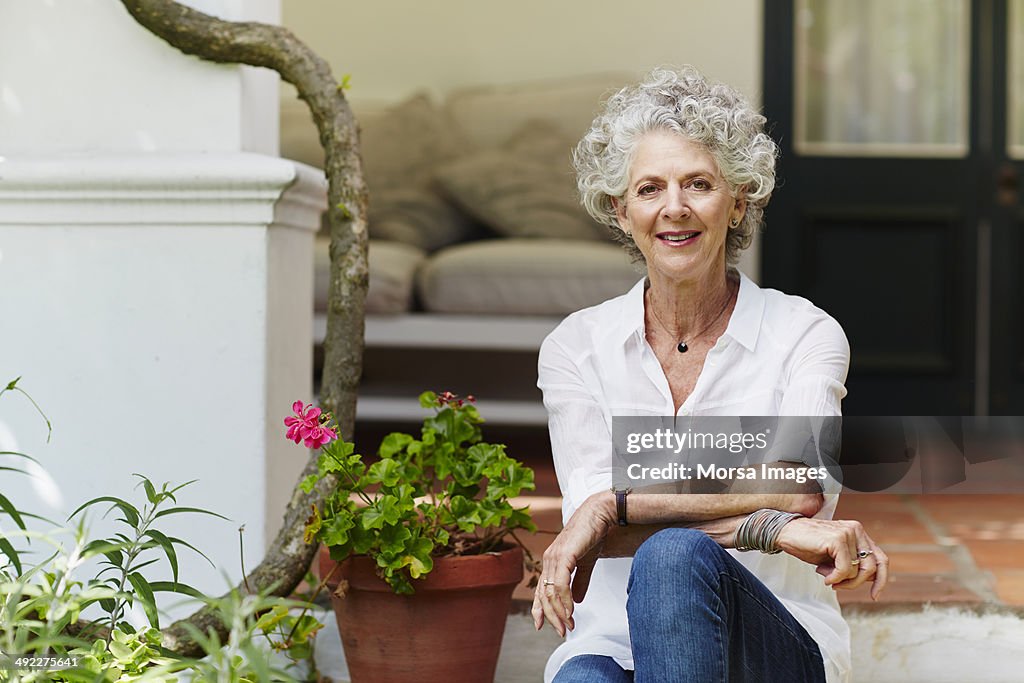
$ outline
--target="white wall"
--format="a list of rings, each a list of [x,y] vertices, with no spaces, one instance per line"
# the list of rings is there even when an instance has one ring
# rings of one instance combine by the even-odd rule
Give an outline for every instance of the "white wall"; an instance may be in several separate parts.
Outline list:
[[[395,99],[423,88],[440,95],[463,85],[499,84],[541,78],[563,77],[589,73],[633,71],[639,75],[657,64],[692,63],[717,80],[725,81],[759,100],[761,54],[762,0],[654,0],[638,3],[604,0],[522,0],[510,4],[472,0],[395,0],[379,2],[338,2],[334,0],[282,0],[283,24],[330,61],[336,76],[351,74],[351,99]]]

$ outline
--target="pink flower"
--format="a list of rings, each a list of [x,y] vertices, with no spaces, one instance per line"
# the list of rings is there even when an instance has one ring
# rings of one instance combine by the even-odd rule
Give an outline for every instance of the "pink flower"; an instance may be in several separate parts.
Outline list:
[[[284,424],[289,428],[285,436],[297,444],[303,440],[311,430],[319,427],[319,420],[321,412],[320,408],[311,405],[306,406],[300,401],[295,401],[292,407],[296,416],[289,416],[284,419]]]
[[[337,435],[333,430],[325,426],[317,425],[304,435],[306,448],[319,448],[336,439]]]

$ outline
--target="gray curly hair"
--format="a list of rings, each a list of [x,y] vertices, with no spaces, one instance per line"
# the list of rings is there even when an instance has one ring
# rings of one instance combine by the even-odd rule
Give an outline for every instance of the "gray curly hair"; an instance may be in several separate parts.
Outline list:
[[[591,216],[600,223],[611,227],[613,233],[637,262],[645,260],[635,243],[619,229],[613,199],[622,200],[627,190],[629,170],[636,144],[645,133],[654,130],[669,130],[701,144],[715,159],[721,174],[734,192],[742,187],[747,208],[739,226],[730,227],[726,243],[727,264],[735,264],[741,251],[750,245],[753,234],[762,227],[764,209],[775,186],[775,164],[779,148],[763,130],[766,119],[751,107],[739,92],[727,85],[709,82],[695,67],[685,66],[678,70],[663,68],[654,69],[637,85],[627,86],[609,98],[589,130],[575,148],[573,156],[581,202]]]

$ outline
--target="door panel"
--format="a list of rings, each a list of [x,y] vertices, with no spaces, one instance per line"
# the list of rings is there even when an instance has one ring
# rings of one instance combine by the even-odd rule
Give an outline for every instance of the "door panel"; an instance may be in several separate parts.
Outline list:
[[[974,408],[978,193],[984,182],[979,174],[972,129],[965,126],[977,117],[974,80],[967,78],[977,66],[975,6],[964,0],[897,0],[845,3],[818,0],[766,0],[764,104],[773,136],[780,144],[779,184],[765,215],[763,285],[806,296],[841,322],[851,343],[851,366],[844,412],[863,415],[970,414]],[[815,22],[828,24],[828,31],[810,33]],[[936,50],[956,52],[938,60]]]
[[[1024,261],[1024,205],[1019,181],[1024,173],[1024,0],[1006,0],[992,3],[992,91],[990,108],[992,112],[992,144],[985,175],[988,185],[978,199],[986,208],[991,227],[991,296],[990,413],[998,415],[1024,415],[1024,275],[1020,266]]]
[[[849,156],[875,155],[894,156],[965,156],[968,144],[968,82],[969,0],[858,0],[854,3],[831,0],[796,0],[794,57],[795,149],[802,154]]]

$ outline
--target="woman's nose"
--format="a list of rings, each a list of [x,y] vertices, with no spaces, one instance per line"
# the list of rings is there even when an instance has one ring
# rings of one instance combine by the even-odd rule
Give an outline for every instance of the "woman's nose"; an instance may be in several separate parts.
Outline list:
[[[663,196],[665,197],[665,203],[662,209],[662,215],[666,220],[676,221],[689,216],[690,214],[689,196],[685,189],[678,187],[669,187]]]

